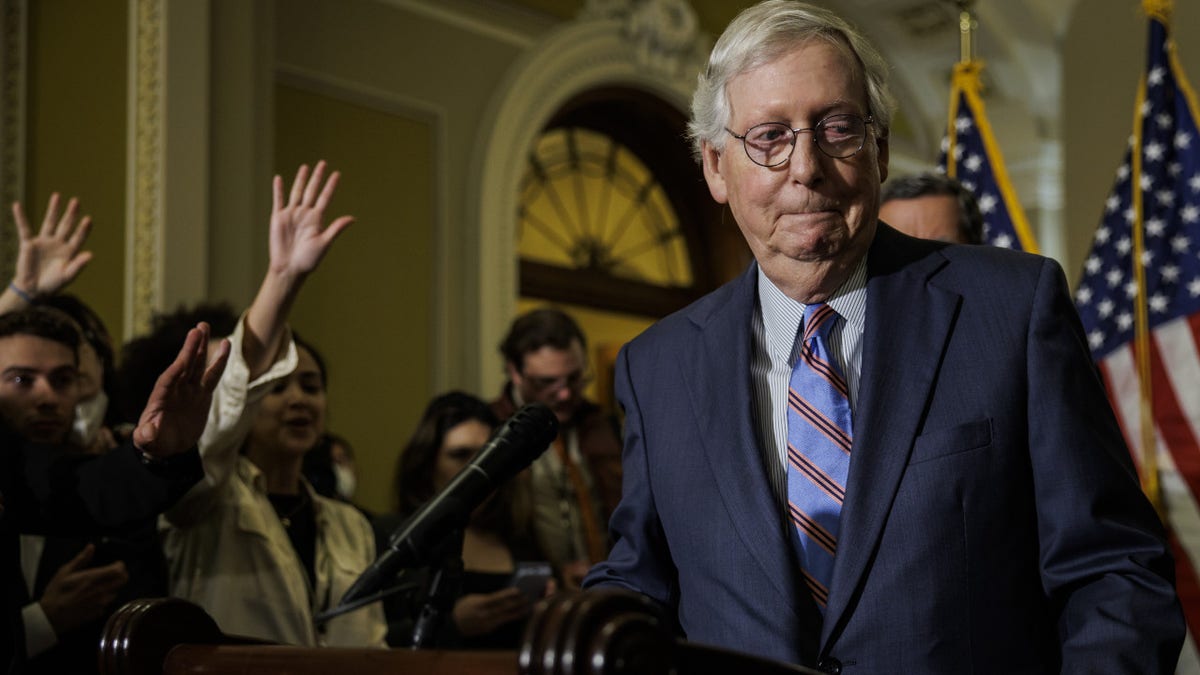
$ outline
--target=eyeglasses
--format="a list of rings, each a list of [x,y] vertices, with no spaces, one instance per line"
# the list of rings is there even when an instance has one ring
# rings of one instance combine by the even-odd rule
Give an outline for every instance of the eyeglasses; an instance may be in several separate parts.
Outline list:
[[[735,138],[742,141],[747,156],[758,165],[769,168],[781,165],[789,160],[794,150],[799,133],[813,131],[813,141],[821,152],[831,158],[840,159],[851,157],[861,150],[865,142],[866,126],[873,123],[873,117],[864,118],[853,114],[838,114],[823,119],[811,128],[792,129],[784,123],[772,122],[759,124],[749,129],[745,135],[738,135],[728,128],[724,129]]]
[[[551,391],[558,391],[564,388],[568,388],[572,390],[578,390],[587,386],[593,380],[593,374],[589,371],[577,371],[564,376],[553,377],[522,374],[523,378],[531,390],[540,393]]]

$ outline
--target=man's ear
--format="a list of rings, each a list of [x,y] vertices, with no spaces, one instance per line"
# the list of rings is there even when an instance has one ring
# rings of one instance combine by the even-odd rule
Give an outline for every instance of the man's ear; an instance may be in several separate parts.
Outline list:
[[[701,148],[703,173],[713,199],[717,202],[723,204],[728,203],[728,195],[726,181],[723,172],[727,167],[722,163],[724,159],[716,147],[708,141],[702,141]]]
[[[515,364],[510,361],[506,361],[505,369],[509,380],[515,384],[519,384],[521,380],[521,375]]]

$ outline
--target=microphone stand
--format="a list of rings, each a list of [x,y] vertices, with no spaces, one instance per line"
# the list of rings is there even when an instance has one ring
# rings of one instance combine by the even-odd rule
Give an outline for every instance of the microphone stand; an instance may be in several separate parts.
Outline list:
[[[447,615],[451,614],[461,589],[463,573],[463,564],[462,555],[464,532],[463,528],[457,528],[444,537],[433,557],[436,561],[430,568],[432,573],[426,597],[412,631],[411,648],[415,650],[425,648],[435,644],[437,635],[441,630]]]

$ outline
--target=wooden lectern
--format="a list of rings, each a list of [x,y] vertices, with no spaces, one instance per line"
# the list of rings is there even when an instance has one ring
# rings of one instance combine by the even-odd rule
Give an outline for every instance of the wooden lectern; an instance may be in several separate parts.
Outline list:
[[[218,675],[222,674],[307,675],[366,672],[386,674],[461,675],[715,675],[752,672],[763,675],[814,675],[818,671],[711,647],[697,645],[675,638],[652,600],[626,591],[603,590],[559,595],[539,603],[531,617],[519,652],[450,651],[353,648],[306,648],[270,644],[223,634],[211,617],[198,606],[180,599],[150,599],[133,601],[120,609],[107,622],[99,648],[100,675]]]

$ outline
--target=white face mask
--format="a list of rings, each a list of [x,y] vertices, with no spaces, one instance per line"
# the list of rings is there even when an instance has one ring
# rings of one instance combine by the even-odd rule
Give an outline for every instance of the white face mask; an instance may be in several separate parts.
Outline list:
[[[332,469],[335,480],[335,489],[337,494],[342,498],[349,501],[353,496],[356,489],[356,477],[354,471],[350,468],[346,466],[338,464],[333,464]]]
[[[98,434],[103,425],[104,419],[108,404],[108,399],[105,392],[101,390],[96,395],[89,399],[78,403],[75,407],[75,415],[70,435],[72,442],[84,448],[90,448],[95,441]]]

